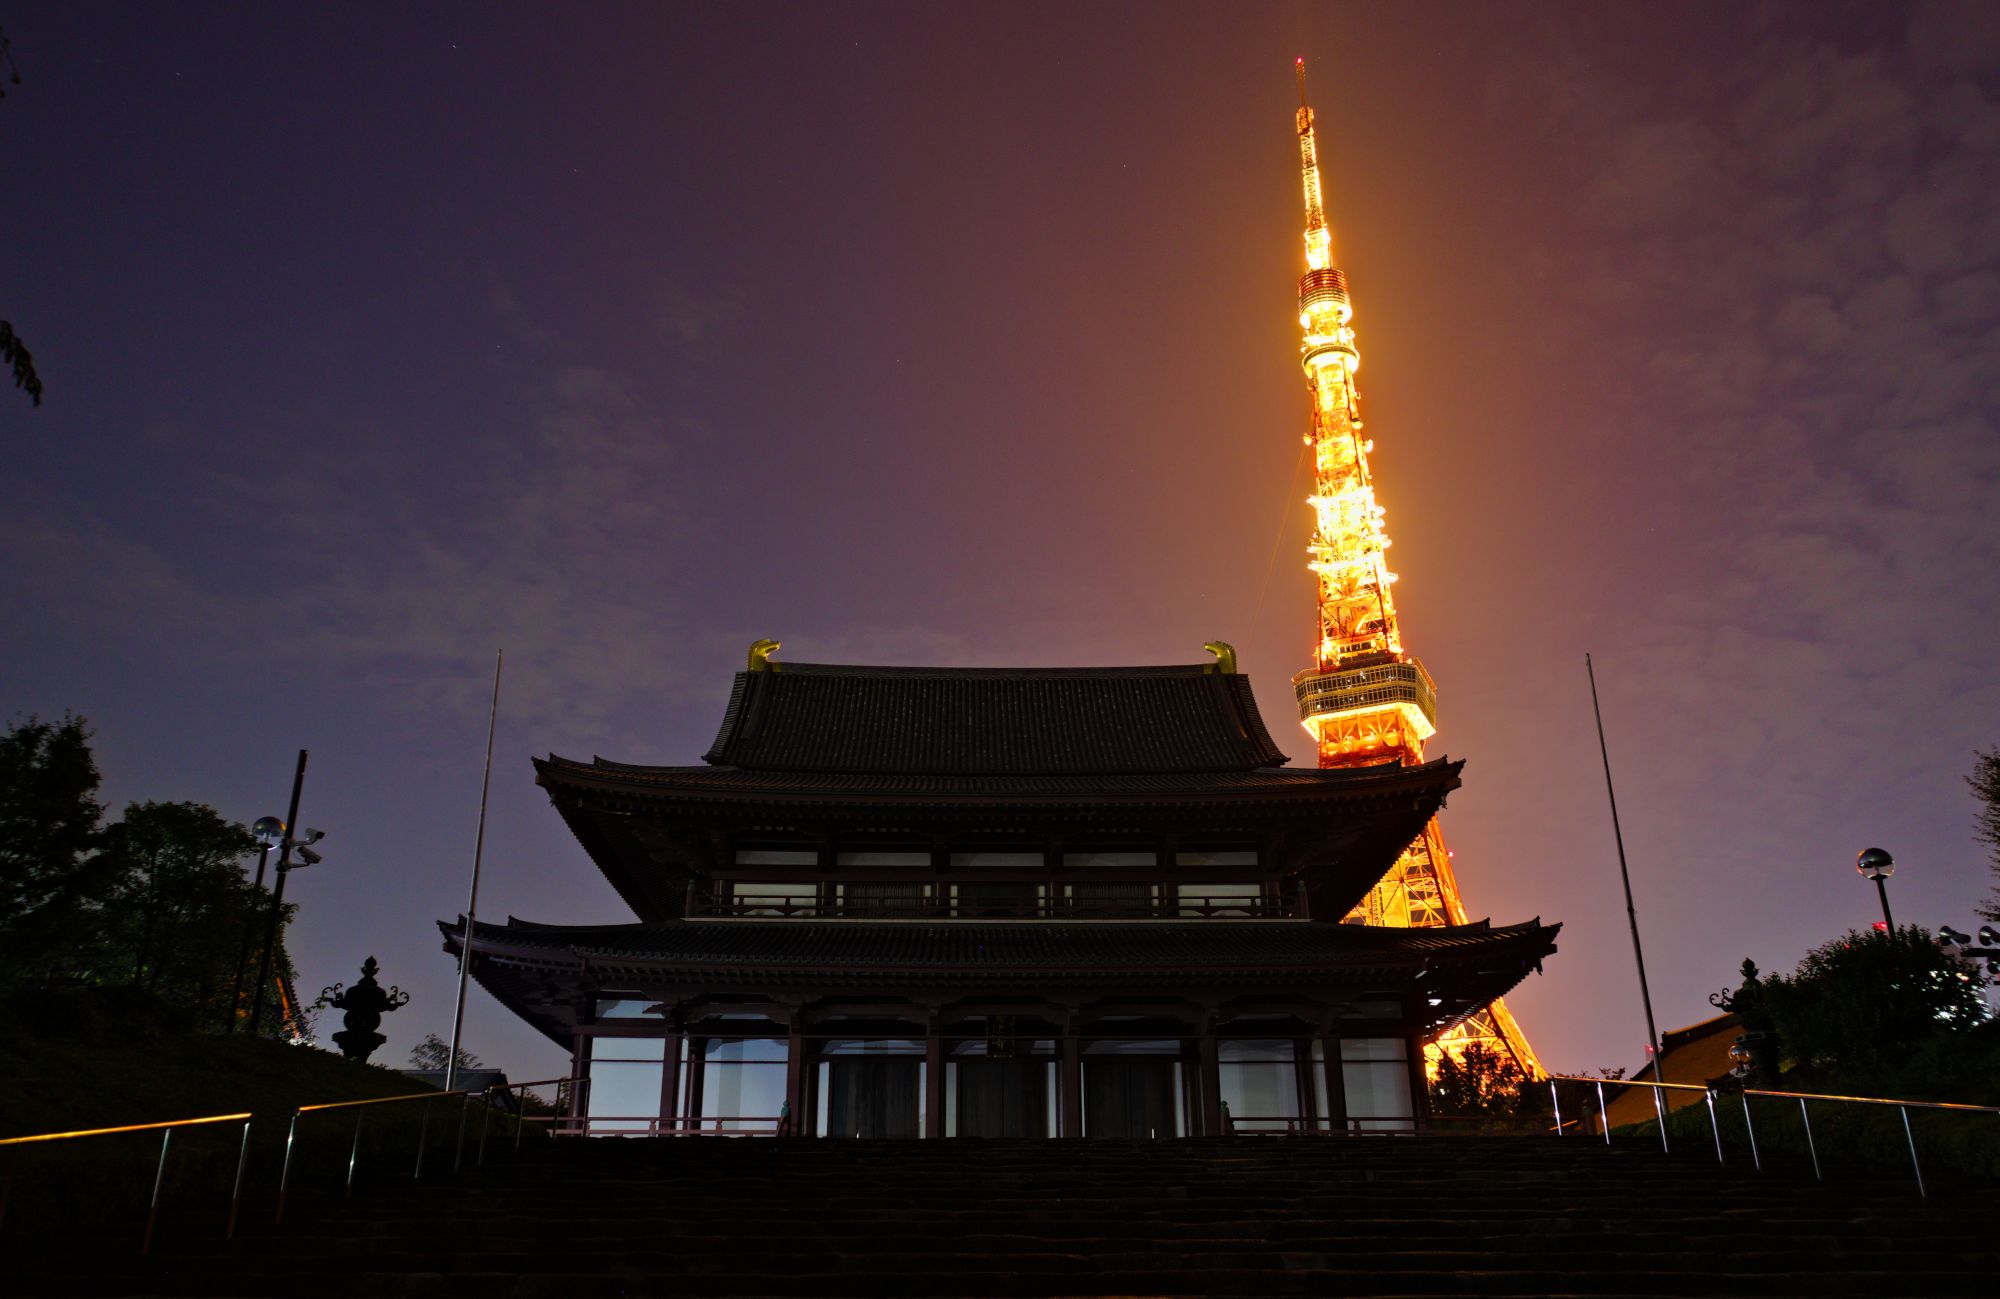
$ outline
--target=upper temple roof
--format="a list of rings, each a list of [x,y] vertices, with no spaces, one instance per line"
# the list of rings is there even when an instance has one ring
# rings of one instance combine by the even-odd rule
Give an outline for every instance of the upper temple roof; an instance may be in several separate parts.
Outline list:
[[[827,665],[782,662],[767,671],[739,672],[720,730],[705,761],[746,771],[997,776],[1064,774],[1134,775],[1244,771],[1288,762],[1263,726],[1247,677],[1206,664],[1111,668],[928,668]]]

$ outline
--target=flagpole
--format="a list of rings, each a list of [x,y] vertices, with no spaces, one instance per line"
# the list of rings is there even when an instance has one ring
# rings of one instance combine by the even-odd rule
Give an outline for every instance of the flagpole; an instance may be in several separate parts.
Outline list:
[[[1647,1026],[1649,1051],[1655,1068],[1654,1081],[1663,1083],[1660,1041],[1656,1028],[1644,962],[1625,853],[1616,805],[1591,656],[1586,653],[1586,666],[1589,677],[1601,756],[1603,764],[1632,942]]]
[[[478,824],[467,909],[464,914],[456,995],[444,1090],[455,1090],[460,1044],[471,955],[490,786],[490,780],[504,650],[497,651]]]

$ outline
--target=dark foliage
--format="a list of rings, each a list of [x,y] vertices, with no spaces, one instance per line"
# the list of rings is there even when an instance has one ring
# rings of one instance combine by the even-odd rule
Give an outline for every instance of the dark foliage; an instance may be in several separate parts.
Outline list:
[[[1977,752],[1974,769],[1967,782],[1980,806],[1975,818],[1975,837],[1988,847],[1989,865],[1996,878],[1994,894],[1987,904],[1979,909],[1979,914],[1986,920],[2000,922],[2000,748]]]
[[[1937,1040],[1976,1028],[1987,1019],[1977,972],[1967,961],[1946,954],[1928,933],[1913,924],[1889,933],[1850,933],[1811,951],[1792,975],[1763,979],[1763,1005],[1777,1031],[1784,1056],[1797,1065],[1846,1087],[1866,1088],[1894,1078],[1913,1053]]]
[[[0,982],[47,973],[62,965],[88,930],[88,907],[105,872],[97,857],[103,808],[96,798],[100,777],[89,747],[90,732],[82,718],[66,714],[60,722],[46,722],[32,716],[0,734]]]
[[[449,1044],[433,1031],[420,1040],[409,1054],[410,1067],[427,1070],[444,1070],[452,1056]],[[457,1069],[463,1070],[484,1068],[482,1061],[461,1047],[456,1052]]]
[[[34,366],[31,353],[15,333],[9,322],[0,319],[0,364],[11,368],[17,388],[23,389],[29,396],[33,405],[38,407],[42,402],[44,386]]]
[[[1432,1113],[1452,1117],[1508,1117],[1520,1112],[1522,1088],[1528,1076],[1512,1058],[1475,1041],[1456,1056],[1446,1053],[1441,1056],[1429,1085]]]
[[[68,714],[57,724],[30,717],[0,734],[0,988],[124,987],[139,990],[191,1025],[218,1027],[229,1022],[238,961],[246,950],[253,973],[269,913],[270,893],[244,878],[243,863],[256,846],[249,833],[202,804],[134,803],[115,824],[102,826],[99,781],[84,720]],[[295,908],[287,906],[281,916],[279,945],[273,955],[274,979],[293,977],[281,935]]]

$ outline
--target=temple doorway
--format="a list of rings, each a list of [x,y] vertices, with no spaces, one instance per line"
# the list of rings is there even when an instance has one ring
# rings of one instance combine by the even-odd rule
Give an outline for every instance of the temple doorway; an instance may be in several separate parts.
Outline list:
[[[1054,1089],[1054,1062],[1034,1057],[1016,1059],[968,1057],[949,1062],[953,1125],[949,1135],[964,1137],[1046,1137],[1051,1135],[1051,1095]]]
[[[820,1136],[876,1138],[917,1138],[923,1130],[924,1063],[922,1042],[903,1040],[829,1042],[818,1064],[818,1132]]]
[[[1087,1049],[1083,1063],[1084,1120],[1082,1133],[1087,1137],[1169,1138],[1184,1135],[1184,1073],[1179,1042],[1143,1043],[1096,1043]]]

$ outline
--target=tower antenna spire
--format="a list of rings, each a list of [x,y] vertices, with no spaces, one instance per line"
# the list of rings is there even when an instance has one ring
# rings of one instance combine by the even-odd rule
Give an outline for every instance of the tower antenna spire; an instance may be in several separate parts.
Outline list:
[[[1299,356],[1311,401],[1310,447],[1314,476],[1314,526],[1307,563],[1315,578],[1318,614],[1312,666],[1292,679],[1302,722],[1314,740],[1322,769],[1419,764],[1438,723],[1435,687],[1426,669],[1404,649],[1385,551],[1390,543],[1369,462],[1374,443],[1364,435],[1356,376],[1360,360],[1347,276],[1334,265],[1316,152],[1315,118],[1305,94],[1303,57],[1294,61],[1301,99],[1296,118],[1305,218],[1305,272],[1298,283]],[[1434,817],[1348,921],[1391,926],[1444,926],[1468,922],[1439,825]],[[1532,1050],[1502,1002],[1498,1001],[1447,1033],[1433,1049],[1459,1054],[1475,1041],[1510,1056],[1532,1077],[1541,1072]]]

